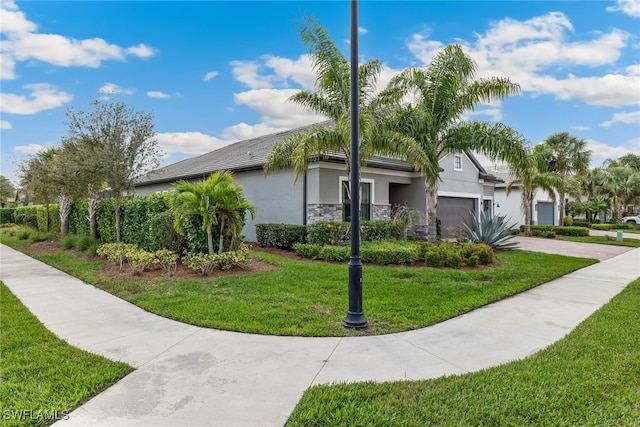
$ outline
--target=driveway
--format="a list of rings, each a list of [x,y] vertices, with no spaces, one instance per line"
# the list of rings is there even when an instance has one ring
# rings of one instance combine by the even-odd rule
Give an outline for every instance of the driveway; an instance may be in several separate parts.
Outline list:
[[[515,236],[513,240],[517,243],[519,249],[554,254],[587,258],[594,258],[603,261],[633,250],[634,248],[610,245],[572,242],[538,237],[533,237]]]

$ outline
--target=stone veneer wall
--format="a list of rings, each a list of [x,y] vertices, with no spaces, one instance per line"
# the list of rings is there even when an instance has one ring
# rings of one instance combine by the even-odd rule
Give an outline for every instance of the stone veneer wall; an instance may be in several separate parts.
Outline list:
[[[310,224],[321,221],[342,221],[343,215],[343,209],[342,204],[307,204],[307,223]],[[379,205],[375,204],[372,208],[372,220],[389,220],[391,217],[391,205]]]

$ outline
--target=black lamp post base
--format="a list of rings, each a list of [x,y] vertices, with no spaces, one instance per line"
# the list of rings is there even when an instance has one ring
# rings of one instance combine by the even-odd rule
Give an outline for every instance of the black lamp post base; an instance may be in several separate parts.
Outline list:
[[[364,329],[368,327],[368,321],[363,313],[354,313],[348,312],[346,317],[343,322],[343,327],[350,329],[361,330],[359,329]]]

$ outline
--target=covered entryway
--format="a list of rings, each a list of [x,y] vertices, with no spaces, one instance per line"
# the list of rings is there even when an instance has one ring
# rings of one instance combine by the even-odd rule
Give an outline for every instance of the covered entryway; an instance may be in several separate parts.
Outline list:
[[[554,225],[554,216],[555,218],[554,209],[554,204],[550,202],[537,202],[537,210],[538,214],[537,216],[539,225]]]
[[[441,221],[442,233],[443,238],[449,237],[448,227],[452,228],[455,235],[464,222],[471,225],[472,217],[476,211],[476,199],[451,197],[438,197],[437,214],[437,218]]]

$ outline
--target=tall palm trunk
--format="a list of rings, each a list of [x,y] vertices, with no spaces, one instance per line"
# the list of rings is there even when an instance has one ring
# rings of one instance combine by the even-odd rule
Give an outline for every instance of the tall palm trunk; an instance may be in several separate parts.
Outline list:
[[[207,229],[207,235],[208,251],[209,255],[214,255],[213,239],[212,230],[212,226],[210,223]]]
[[[522,206],[524,210],[525,222],[525,236],[530,236],[532,215],[531,211],[533,196],[533,191],[528,186],[523,186],[522,193]]]
[[[438,183],[425,180],[426,207],[427,223],[427,238],[429,242],[434,243],[437,241],[437,205]]]
[[[559,221],[558,225],[561,226],[565,225],[564,224],[565,208],[565,193],[566,192],[562,191],[558,193],[560,198],[559,203]]]
[[[220,228],[219,241],[218,254],[222,254],[224,247],[224,216],[221,216],[220,221]]]

